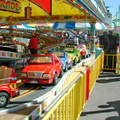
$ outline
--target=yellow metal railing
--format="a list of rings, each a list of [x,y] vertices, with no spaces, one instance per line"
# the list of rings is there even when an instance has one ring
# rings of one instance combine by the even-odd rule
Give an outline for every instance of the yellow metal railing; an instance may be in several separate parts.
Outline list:
[[[43,120],[76,120],[78,119],[80,114],[82,111],[83,107],[85,103],[85,82],[84,77],[85,79],[85,72],[77,81],[77,82],[72,85],[69,90],[68,89],[65,93],[50,110],[42,119]]]
[[[82,72],[79,71],[80,73],[78,77],[60,94],[52,104],[45,109],[44,113],[40,116],[40,120],[78,120],[84,106],[89,97],[90,92],[91,92],[96,81],[101,71],[103,63],[103,52],[102,54],[98,56],[96,60],[82,71]]]
[[[104,61],[104,52],[102,52],[102,54],[98,57],[96,59],[90,66],[90,81],[91,79],[90,84],[90,90],[92,91],[94,85],[96,81],[96,77],[97,79],[103,67]]]
[[[103,70],[106,71],[112,71],[118,74],[120,74],[120,54],[104,54],[104,63]]]
[[[116,73],[119,74],[120,74],[120,54],[117,54],[117,58],[116,62],[117,60],[116,65]]]
[[[104,63],[103,70],[117,70],[116,63],[117,65],[118,60],[117,59],[117,55],[119,54],[104,54]]]

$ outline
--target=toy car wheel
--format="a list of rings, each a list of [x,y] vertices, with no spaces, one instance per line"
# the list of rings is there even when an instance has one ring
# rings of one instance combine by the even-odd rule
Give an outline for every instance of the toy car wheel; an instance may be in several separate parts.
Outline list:
[[[85,59],[87,57],[83,56],[82,55],[82,59]]]
[[[74,65],[76,65],[77,64],[76,59],[74,59],[73,64]]]
[[[73,65],[72,66],[72,61],[69,67],[69,69],[71,69]]]
[[[81,57],[79,57],[78,62],[78,64],[81,60]]]
[[[92,56],[90,55],[92,54],[88,54],[88,57]]]
[[[0,92],[0,107],[6,107],[6,106],[9,102],[10,98],[9,94],[5,92]]]
[[[61,67],[59,78],[62,78],[63,74],[63,68]]]
[[[68,64],[66,62],[66,65],[64,71],[65,72],[67,72],[68,68]]]
[[[57,79],[58,81],[57,74],[54,75],[54,80],[52,84],[55,85],[57,84]]]

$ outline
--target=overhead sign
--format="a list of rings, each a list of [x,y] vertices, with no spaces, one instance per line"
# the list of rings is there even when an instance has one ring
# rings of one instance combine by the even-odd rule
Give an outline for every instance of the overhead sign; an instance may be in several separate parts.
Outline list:
[[[21,9],[21,3],[17,1],[11,0],[0,0],[0,10],[8,11],[11,12],[20,13]]]

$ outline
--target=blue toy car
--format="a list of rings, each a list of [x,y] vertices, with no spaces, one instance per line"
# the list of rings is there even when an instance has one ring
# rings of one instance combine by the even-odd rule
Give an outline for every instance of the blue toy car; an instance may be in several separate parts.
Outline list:
[[[72,67],[72,60],[69,56],[67,52],[63,51],[49,51],[50,54],[54,54],[58,57],[59,57],[62,62],[63,66],[63,69],[65,72]]]

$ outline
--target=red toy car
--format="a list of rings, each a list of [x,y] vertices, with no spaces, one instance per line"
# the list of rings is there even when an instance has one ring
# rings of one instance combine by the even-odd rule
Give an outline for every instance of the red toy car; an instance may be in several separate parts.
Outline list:
[[[0,107],[7,107],[5,106],[9,103],[10,99],[11,98],[12,98],[19,95],[20,93],[19,88],[14,87],[16,86],[16,83],[10,83],[12,84],[8,83],[6,84],[0,84]]]
[[[11,98],[12,98],[19,95],[20,93],[20,91],[16,84],[16,75],[13,69],[12,68],[8,68],[4,66],[0,66],[0,107],[7,107],[5,106],[9,103],[10,99]]]
[[[59,58],[55,55],[52,54],[48,55],[34,54],[36,55],[31,55],[30,59],[27,66],[22,70],[22,72],[21,77],[20,77],[23,83],[28,84],[28,83],[31,84],[55,84],[57,83],[57,79],[58,77],[62,77],[63,73],[63,68],[62,63]]]

